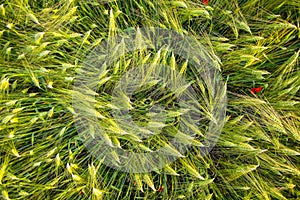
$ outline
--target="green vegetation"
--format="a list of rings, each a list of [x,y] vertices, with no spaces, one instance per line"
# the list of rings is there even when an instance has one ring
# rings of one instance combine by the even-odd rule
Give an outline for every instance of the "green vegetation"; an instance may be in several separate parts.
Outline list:
[[[298,0],[241,0],[225,1],[211,0],[207,6],[196,0],[168,1],[132,0],[122,1],[86,0],[0,0],[0,193],[1,199],[147,199],[198,199],[202,200],[217,199],[250,199],[300,199],[300,106],[299,102],[300,72],[299,67],[300,39],[300,5]],[[194,130],[198,137],[190,140],[183,132],[182,141],[189,140],[193,145],[186,153],[173,163],[149,173],[126,173],[107,166],[102,161],[92,156],[85,146],[83,140],[78,134],[75,122],[76,111],[73,107],[72,98],[76,78],[82,71],[83,61],[90,52],[101,43],[129,29],[138,30],[138,27],[156,27],[170,29],[194,38],[206,48],[227,85],[227,106],[225,123],[217,143],[211,152],[204,156],[200,155],[201,142],[208,125],[201,125]],[[135,152],[153,152],[168,140],[164,135],[158,134],[142,142],[131,134],[118,134],[122,130],[109,114],[114,105],[110,103],[111,98],[110,93],[116,80],[131,67],[146,61],[151,64],[161,63],[172,67],[192,80],[196,80],[197,75],[188,61],[165,50],[155,51],[146,49],[123,56],[111,66],[107,72],[100,75],[95,103],[96,109],[93,114],[111,132],[104,138],[113,146]],[[164,106],[176,107],[176,102],[169,91],[161,90],[165,86],[154,83],[150,88],[135,93],[134,102],[126,101],[134,109],[130,114],[139,125],[163,126],[146,113],[148,104],[145,100],[151,91],[155,91],[155,101],[163,102]],[[170,135],[178,123],[177,119],[186,111],[178,109],[170,109],[167,113],[169,126],[165,129]],[[209,99],[212,92],[209,87],[201,88],[201,81],[197,80],[195,87],[200,97]],[[203,107],[203,122],[213,118]],[[173,154],[180,154],[177,150],[170,146],[169,151]],[[113,158],[118,161],[118,154]]]

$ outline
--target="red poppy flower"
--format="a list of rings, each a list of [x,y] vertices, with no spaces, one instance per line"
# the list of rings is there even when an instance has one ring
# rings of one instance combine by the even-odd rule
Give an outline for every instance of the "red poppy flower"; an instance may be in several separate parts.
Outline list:
[[[133,184],[135,187],[136,183],[136,180],[134,180]]]
[[[81,195],[84,193],[81,191],[78,193]]]
[[[204,5],[208,5],[209,4],[209,0],[202,0],[202,2]]]
[[[159,186],[161,187],[156,191],[160,192],[163,191],[164,187],[163,189],[163,186]]]
[[[251,93],[254,94],[261,92],[262,89],[264,89],[260,86],[261,87],[257,87],[251,88]]]

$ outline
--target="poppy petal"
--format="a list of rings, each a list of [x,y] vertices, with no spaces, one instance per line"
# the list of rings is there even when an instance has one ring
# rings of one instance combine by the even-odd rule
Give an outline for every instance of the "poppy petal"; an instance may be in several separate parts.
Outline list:
[[[204,5],[208,5],[209,4],[209,0],[202,0],[202,2]]]
[[[255,94],[261,92],[262,88],[263,89],[260,85],[260,87],[251,88],[251,93]]]

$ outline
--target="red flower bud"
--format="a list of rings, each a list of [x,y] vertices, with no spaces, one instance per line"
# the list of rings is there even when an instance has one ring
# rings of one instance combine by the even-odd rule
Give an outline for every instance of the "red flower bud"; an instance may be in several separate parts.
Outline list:
[[[261,92],[262,88],[263,89],[260,85],[260,87],[251,88],[251,93],[254,94]]]
[[[160,188],[156,191],[161,192],[162,192],[164,188],[162,187],[164,186],[160,186]]]

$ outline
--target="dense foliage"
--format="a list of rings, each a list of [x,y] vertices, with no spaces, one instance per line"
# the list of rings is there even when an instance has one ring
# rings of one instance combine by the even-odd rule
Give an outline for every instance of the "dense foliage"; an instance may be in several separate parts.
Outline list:
[[[0,176],[0,191],[1,199],[162,199],[245,199],[300,199],[300,132],[299,101],[300,5],[298,0],[242,0],[222,1],[214,0],[201,2],[196,0],[168,1],[132,0],[125,1],[78,0],[0,0]],[[72,95],[76,78],[88,53],[104,41],[130,28],[137,29],[139,27],[158,27],[173,30],[193,37],[206,47],[219,70],[227,87],[227,106],[225,123],[217,143],[213,150],[203,157],[199,153],[199,145],[195,145],[175,162],[162,169],[153,172],[136,174],[119,171],[107,166],[91,155],[78,135],[74,117],[76,113],[72,104]],[[173,66],[189,75],[193,71],[191,66],[181,58],[163,51],[157,52],[148,50],[124,57],[111,68],[123,72],[130,63],[137,63],[141,60],[148,59],[150,63],[159,62]],[[100,77],[101,88],[105,93],[95,98],[97,106],[101,108],[96,114],[108,126],[112,123],[112,118],[102,117],[104,107],[111,107],[108,96],[112,74],[107,72]],[[106,135],[112,145],[134,150],[140,146],[145,151],[153,151],[152,146],[141,145],[139,140],[129,134],[124,136]],[[140,119],[145,113],[141,108],[146,103],[136,97],[137,103],[131,106],[136,108],[137,123],[149,123],[149,119]],[[163,98],[168,92],[160,92],[158,98]],[[158,135],[153,141],[161,141],[163,136]],[[148,92],[142,91],[136,95],[142,97]],[[204,131],[206,127],[199,127],[198,131]],[[209,93],[209,87],[203,91]],[[194,143],[202,144],[195,139]]]

